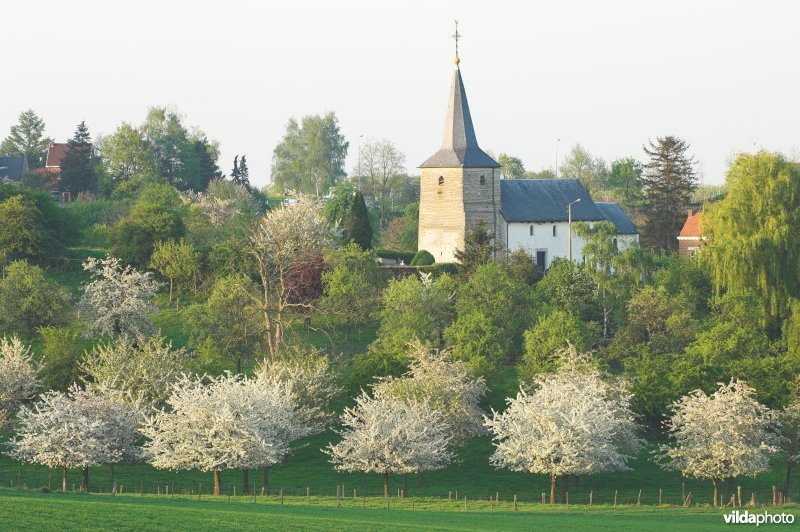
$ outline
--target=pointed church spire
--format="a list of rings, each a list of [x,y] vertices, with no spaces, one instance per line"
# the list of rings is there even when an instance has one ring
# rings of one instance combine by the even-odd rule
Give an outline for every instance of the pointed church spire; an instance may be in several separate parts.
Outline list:
[[[456,20],[456,31],[453,37],[456,43],[455,69],[448,104],[448,109],[441,149],[422,164],[419,168],[453,168],[462,167],[485,168],[495,168],[501,166],[478,146],[459,66],[460,60],[458,53],[458,40],[460,36]]]

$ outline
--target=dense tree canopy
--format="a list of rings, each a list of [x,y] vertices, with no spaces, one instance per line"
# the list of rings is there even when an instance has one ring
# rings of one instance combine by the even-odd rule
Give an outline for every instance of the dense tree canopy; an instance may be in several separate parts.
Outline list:
[[[702,254],[712,274],[718,290],[754,290],[758,296],[758,303],[770,319],[784,319],[788,314],[790,298],[800,298],[800,241],[797,237],[800,232],[800,167],[778,154],[761,152],[757,154],[741,154],[734,161],[727,175],[727,194],[724,199],[709,206],[702,219],[702,231],[708,240]]]
[[[11,127],[9,135],[0,144],[0,155],[9,156],[25,156],[30,168],[39,168],[44,166],[49,144],[54,141],[44,135],[45,123],[31,108],[19,114],[19,123]]]
[[[74,135],[68,142],[67,149],[61,164],[60,182],[62,190],[70,191],[75,196],[82,192],[96,192],[98,185],[97,176],[95,170],[95,163],[94,150],[88,129],[83,121],[77,127]]]

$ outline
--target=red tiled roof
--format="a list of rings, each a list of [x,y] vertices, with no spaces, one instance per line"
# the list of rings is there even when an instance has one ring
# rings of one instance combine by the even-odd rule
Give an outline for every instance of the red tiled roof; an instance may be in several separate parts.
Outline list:
[[[702,236],[700,232],[700,220],[702,213],[698,213],[688,217],[679,235],[680,237],[695,238],[701,238]]]
[[[46,162],[46,167],[60,167],[68,146],[68,143],[51,143],[49,147]]]

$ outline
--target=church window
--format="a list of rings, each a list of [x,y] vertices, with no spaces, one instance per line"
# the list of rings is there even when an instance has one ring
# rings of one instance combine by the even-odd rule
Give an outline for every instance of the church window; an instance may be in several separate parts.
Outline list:
[[[481,175],[480,178],[480,185],[485,185],[485,175]]]
[[[557,226],[555,225],[553,225],[552,229],[552,233],[553,237],[556,237],[557,235]]]
[[[529,232],[530,232],[530,236],[533,236],[534,234],[534,225],[530,225]]]
[[[443,176],[439,176],[438,181],[439,186],[444,185],[444,178]]]

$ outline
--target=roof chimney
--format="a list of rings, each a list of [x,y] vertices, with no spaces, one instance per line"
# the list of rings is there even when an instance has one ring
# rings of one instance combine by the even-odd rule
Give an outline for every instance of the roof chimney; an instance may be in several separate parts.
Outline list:
[[[688,215],[690,218],[693,214],[693,210],[692,209],[688,209]]]

